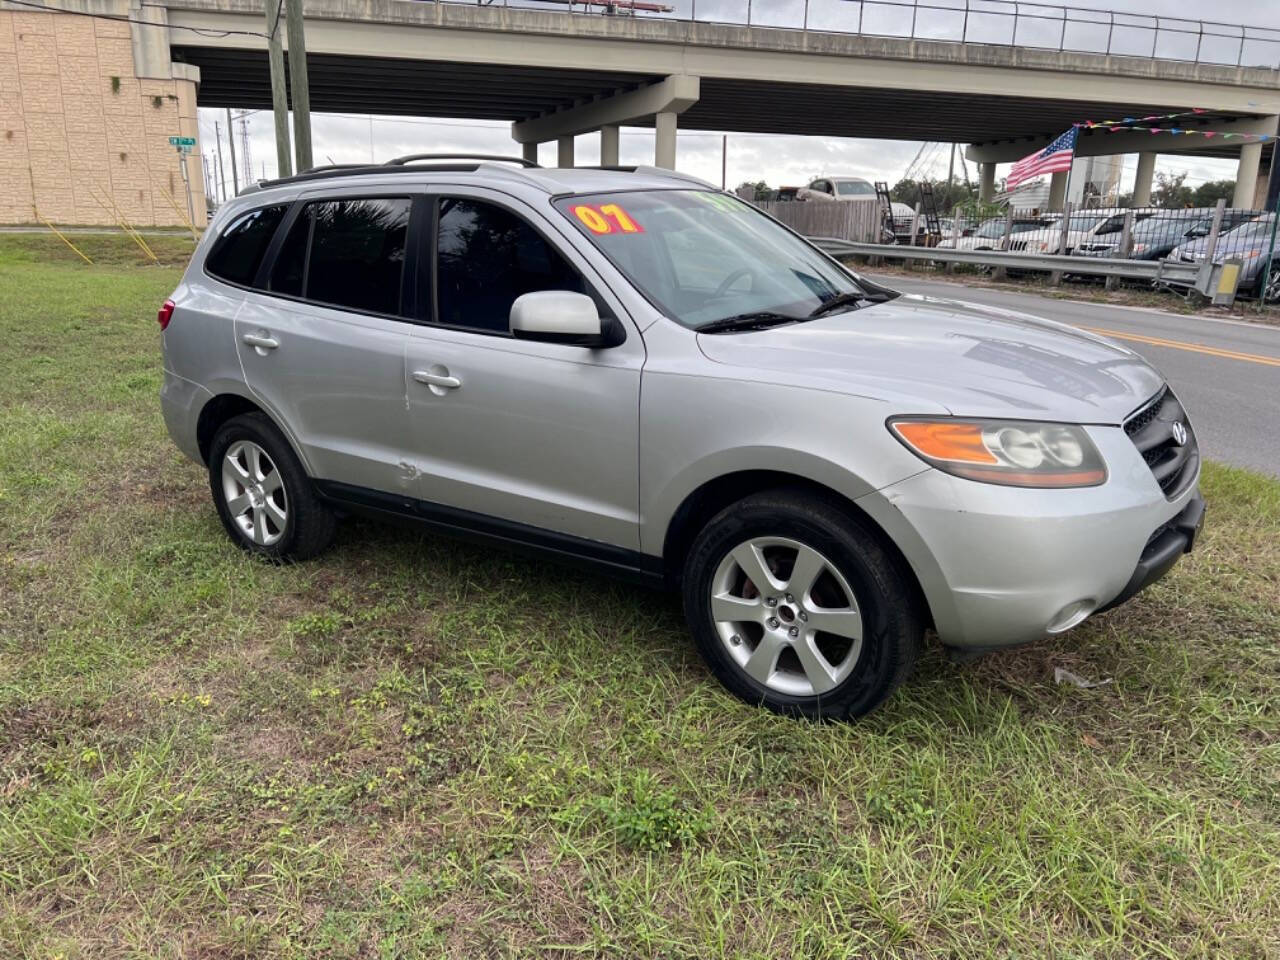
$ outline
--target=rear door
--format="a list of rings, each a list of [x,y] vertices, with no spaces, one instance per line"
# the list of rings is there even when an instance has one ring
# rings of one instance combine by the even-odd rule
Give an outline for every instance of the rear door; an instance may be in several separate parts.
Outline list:
[[[494,190],[458,187],[433,199],[431,240],[425,250],[433,275],[425,287],[437,322],[413,328],[408,356],[410,430],[421,471],[420,495],[427,503],[631,549],[638,549],[638,435],[640,378],[645,355],[641,337],[618,301],[554,223],[526,205]],[[606,349],[514,339],[509,333],[509,308],[519,294],[546,289],[568,289],[592,295],[601,311],[618,318],[628,334],[624,344]]]
[[[406,429],[405,351],[415,309],[416,258],[405,257],[414,242],[424,197],[411,191],[373,192],[366,190],[326,190],[323,196],[304,196],[294,207],[256,281],[258,289],[248,294],[235,322],[237,347],[247,382],[265,407],[292,436],[315,478],[386,491],[409,493],[414,473],[404,449]]]

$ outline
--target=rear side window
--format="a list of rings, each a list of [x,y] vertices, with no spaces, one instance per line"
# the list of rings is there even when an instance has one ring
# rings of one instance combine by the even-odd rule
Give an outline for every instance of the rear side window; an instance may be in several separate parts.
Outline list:
[[[286,204],[253,210],[235,219],[216,242],[206,262],[206,269],[212,276],[247,287],[252,284],[268,245],[288,209]]]
[[[402,314],[401,293],[411,201],[407,198],[373,198],[309,202],[295,220],[276,257],[269,283],[272,291],[364,312],[392,315]]]
[[[307,256],[311,235],[312,213],[316,204],[310,204],[303,208],[291,227],[276,255],[269,280],[269,287],[272,291],[302,297]]]
[[[593,295],[584,278],[528,223],[507,209],[482,201],[447,198],[440,200],[437,243],[437,312],[438,323],[492,333],[508,333],[511,304],[524,293],[548,290],[565,290]]]

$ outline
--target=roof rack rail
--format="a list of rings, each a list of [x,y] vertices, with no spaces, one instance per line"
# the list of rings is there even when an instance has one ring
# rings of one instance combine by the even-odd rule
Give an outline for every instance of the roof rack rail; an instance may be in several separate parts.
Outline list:
[[[424,153],[407,155],[387,161],[385,166],[401,166],[413,162],[430,160],[435,161],[464,160],[515,163],[525,168],[539,168],[539,164],[521,157],[512,157],[488,154],[454,153]]]
[[[378,164],[359,163],[323,165],[286,177],[260,180],[242,190],[241,193],[252,192],[265,188],[349,176],[400,174],[411,174],[426,169],[437,171],[475,171],[482,162],[474,159],[461,162],[448,162],[452,155],[439,155],[447,161],[438,163],[429,168],[420,168],[410,165],[408,161],[427,158],[435,155],[416,155]],[[498,156],[497,160],[508,160]]]

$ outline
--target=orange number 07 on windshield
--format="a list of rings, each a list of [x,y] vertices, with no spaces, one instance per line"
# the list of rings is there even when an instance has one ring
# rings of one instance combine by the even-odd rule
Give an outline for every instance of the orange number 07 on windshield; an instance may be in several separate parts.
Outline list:
[[[572,206],[571,211],[577,219],[593,233],[599,235],[619,233],[644,233],[643,229],[620,205],[611,203],[600,206],[580,205]]]

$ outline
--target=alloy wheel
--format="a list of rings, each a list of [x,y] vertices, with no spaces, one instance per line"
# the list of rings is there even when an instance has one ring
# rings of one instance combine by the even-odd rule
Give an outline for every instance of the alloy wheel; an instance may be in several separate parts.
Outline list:
[[[271,546],[281,539],[286,528],[288,513],[288,502],[281,475],[266,451],[253,441],[241,440],[230,444],[224,457],[222,467],[222,489],[225,502],[232,521],[245,537],[262,546]]]
[[[709,602],[714,627],[730,656],[743,671],[771,691],[793,696],[817,696],[834,689],[851,675],[862,647],[863,623],[854,592],[836,566],[820,552],[800,542],[781,537],[758,537],[741,543],[722,559],[712,580]]]

